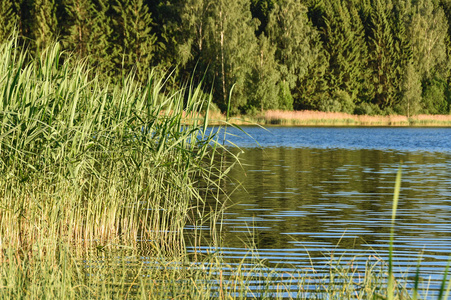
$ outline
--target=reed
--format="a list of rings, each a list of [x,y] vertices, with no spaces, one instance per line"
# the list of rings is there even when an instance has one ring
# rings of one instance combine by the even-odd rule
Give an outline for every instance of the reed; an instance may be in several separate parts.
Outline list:
[[[451,115],[424,115],[423,114],[412,117],[411,121],[413,125],[422,126],[422,125],[426,125],[435,126],[433,125],[440,126],[447,125],[448,127],[451,123]]]
[[[203,118],[186,125],[182,120],[184,114],[200,117],[202,106],[209,105],[210,99],[200,92],[200,87],[187,86],[179,90],[168,90],[163,79],[150,72],[146,85],[137,84],[132,73],[120,83],[102,82],[83,61],[76,61],[69,55],[61,52],[58,43],[44,51],[39,58],[34,59],[25,51],[19,51],[16,37],[0,46],[0,210],[1,250],[14,249],[22,255],[34,255],[35,244],[46,245],[49,239],[76,245],[103,247],[112,241],[132,244],[139,240],[148,240],[158,252],[183,253],[183,231],[187,221],[200,214],[204,196],[197,187],[202,184],[208,191],[217,188],[221,175],[211,162],[215,156],[214,145],[217,140],[215,132],[207,133],[208,120]],[[50,246],[44,246],[49,252]]]
[[[289,111],[269,110],[255,116],[237,116],[230,119],[231,123],[240,125],[247,124],[272,125],[293,126],[451,126],[451,115],[420,115],[409,117],[399,115],[376,116],[362,115],[354,115],[345,113],[333,112],[310,111],[306,110],[302,111]],[[210,122],[219,124],[227,118],[224,115],[216,114],[215,118],[210,118]]]
[[[114,243],[108,251],[98,251],[87,256],[73,256],[73,249],[61,244],[57,255],[42,255],[39,259],[35,257],[18,258],[12,250],[5,251],[0,271],[0,299],[28,298],[37,299],[53,297],[59,299],[71,299],[84,297],[88,299],[208,299],[212,298],[225,299],[405,299],[412,299],[413,291],[408,287],[404,278],[393,278],[391,287],[387,289],[387,279],[390,275],[386,262],[375,256],[370,256],[364,268],[357,268],[350,262],[345,264],[338,259],[330,258],[329,272],[324,272],[320,266],[313,266],[309,268],[293,268],[288,272],[281,268],[267,266],[266,261],[258,256],[258,252],[250,252],[242,260],[236,261],[227,260],[219,248],[195,259],[185,256],[177,258],[146,254],[136,248],[127,248]],[[414,291],[422,297],[433,298],[419,290]],[[448,299],[445,291],[439,299]]]

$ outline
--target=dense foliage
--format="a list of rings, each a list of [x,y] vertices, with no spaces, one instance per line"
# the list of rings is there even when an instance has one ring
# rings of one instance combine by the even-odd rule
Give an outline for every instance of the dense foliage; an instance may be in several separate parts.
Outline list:
[[[120,78],[131,69],[137,69],[138,79],[144,82],[150,68],[166,72],[175,70],[174,85],[192,77],[200,83],[202,79],[209,91],[213,87],[214,101],[221,110],[226,111],[232,87],[234,92],[230,100],[232,113],[252,113],[269,109],[309,109],[367,114],[399,113],[409,116],[420,113],[447,114],[450,110],[450,102],[451,0],[220,0],[216,1],[192,0],[0,0],[0,42],[7,40],[15,25],[30,51],[38,53],[56,39],[61,41],[64,48],[81,57],[88,57],[88,62],[107,78]]]

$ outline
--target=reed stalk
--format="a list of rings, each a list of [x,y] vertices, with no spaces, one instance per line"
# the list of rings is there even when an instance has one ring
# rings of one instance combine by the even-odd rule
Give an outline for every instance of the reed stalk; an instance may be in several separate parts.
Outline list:
[[[218,186],[215,167],[209,163],[215,155],[212,145],[218,142],[215,131],[207,132],[208,119],[188,123],[182,121],[185,114],[200,117],[200,110],[212,100],[200,93],[200,87],[189,86],[179,90],[168,90],[164,79],[151,72],[145,85],[136,84],[133,72],[120,83],[102,82],[96,74],[92,74],[88,65],[62,52],[58,43],[44,51],[40,58],[34,59],[25,51],[18,50],[16,36],[0,46],[0,163],[0,229],[2,249],[15,249],[31,255],[34,244],[48,238],[76,245],[103,247],[111,242],[134,243],[139,239],[149,241],[156,250],[183,254],[184,244],[183,232],[189,216],[198,213],[205,196],[199,193],[198,185],[202,184],[210,188]]]

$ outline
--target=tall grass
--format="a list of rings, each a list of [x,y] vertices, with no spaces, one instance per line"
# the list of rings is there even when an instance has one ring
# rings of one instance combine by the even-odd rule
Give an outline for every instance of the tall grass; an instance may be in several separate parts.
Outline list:
[[[216,141],[215,133],[206,134],[207,119],[189,123],[183,122],[183,114],[199,116],[203,105],[208,105],[210,99],[204,97],[199,88],[188,86],[180,90],[167,90],[165,80],[150,72],[146,85],[137,84],[132,73],[120,83],[102,83],[83,61],[77,61],[61,51],[58,43],[44,51],[40,57],[34,59],[25,51],[18,50],[17,38],[12,38],[10,42],[0,45],[0,229],[2,250],[15,249],[23,256],[35,254],[34,244],[45,245],[47,240],[66,242],[78,245],[105,247],[110,242],[134,243],[138,240],[149,241],[156,250],[176,253],[184,249],[183,231],[187,221],[198,214],[204,198],[197,187],[201,183],[205,186],[217,186],[218,174],[210,162],[216,154],[210,145]]]
[[[408,118],[406,116],[396,115],[379,116],[359,115],[354,115],[345,113],[335,112],[305,111],[287,111],[269,110],[252,117],[236,117],[231,119],[231,123],[242,124],[250,124],[254,123],[262,125],[308,126],[451,126],[451,115],[419,115]],[[221,119],[221,116],[216,116],[216,119]],[[226,119],[223,115],[222,119]]]

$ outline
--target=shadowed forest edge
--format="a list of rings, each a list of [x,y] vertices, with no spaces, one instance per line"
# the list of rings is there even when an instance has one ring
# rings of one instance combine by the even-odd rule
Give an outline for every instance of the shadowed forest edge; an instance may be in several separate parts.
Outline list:
[[[451,0],[355,0],[343,1],[321,0],[235,0],[231,1],[177,0],[164,1],[122,0],[109,1],[103,0],[0,0],[0,41],[5,42],[16,27],[21,40],[21,45],[38,54],[56,40],[60,41],[64,49],[80,58],[84,58],[108,81],[120,81],[131,69],[136,69],[138,81],[146,82],[149,68],[162,73],[175,72],[168,84],[177,87],[191,78],[195,84],[203,81],[205,93],[213,92],[213,101],[217,110],[225,113],[230,100],[230,112],[234,115],[254,116],[268,110],[317,110],[325,112],[340,112],[361,115],[388,115],[449,114],[451,98],[449,87],[451,77],[450,50]]]

